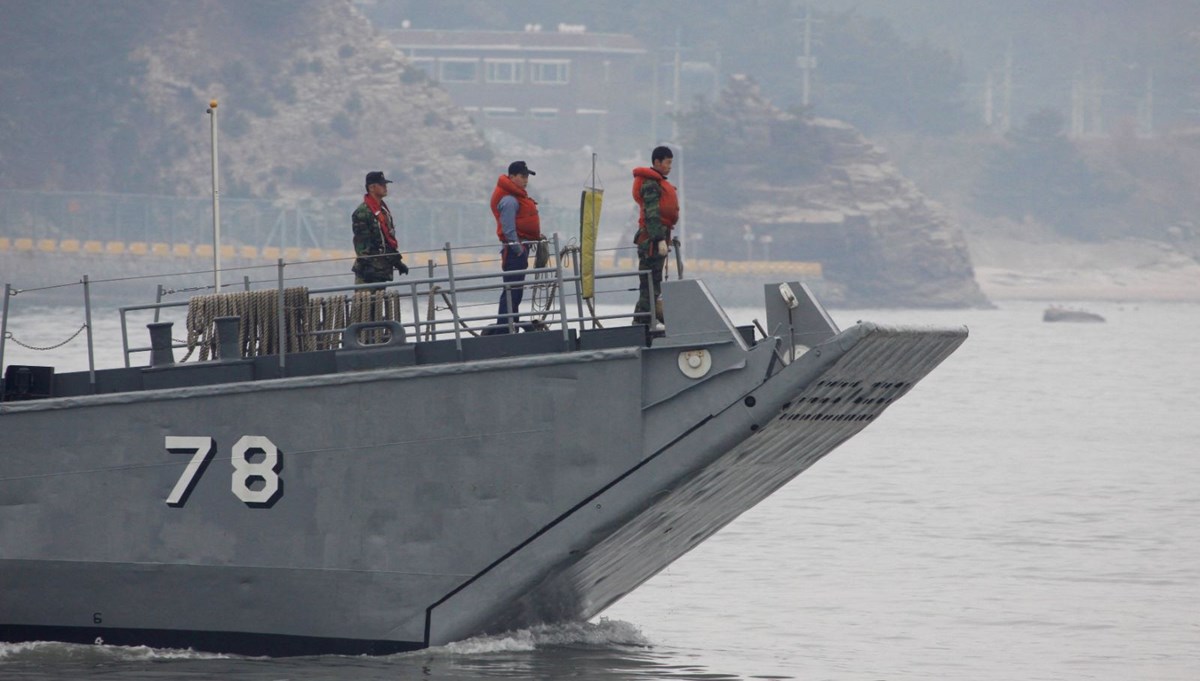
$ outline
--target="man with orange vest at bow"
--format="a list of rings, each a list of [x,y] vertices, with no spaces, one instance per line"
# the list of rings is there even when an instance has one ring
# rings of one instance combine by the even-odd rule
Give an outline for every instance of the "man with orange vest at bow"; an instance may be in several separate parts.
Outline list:
[[[661,284],[672,231],[679,217],[679,203],[676,189],[667,179],[673,165],[673,153],[667,146],[659,146],[652,151],[652,167],[638,167],[633,170],[633,197],[639,208],[639,227],[634,239],[637,246],[639,258],[639,270],[649,270],[651,274],[640,276],[639,297],[634,313],[634,323],[658,326],[649,314],[653,306],[658,323],[663,322],[661,310],[657,303],[657,296],[661,294]],[[651,302],[650,287],[651,278],[654,286],[655,300]]]
[[[356,275],[356,284],[389,282],[393,280],[393,269],[403,275],[408,274],[408,268],[399,252],[393,217],[384,199],[388,192],[387,185],[393,181],[385,179],[383,171],[373,171],[366,174],[364,200],[352,214],[353,242],[357,258],[352,269]]]
[[[515,161],[509,165],[507,175],[499,176],[489,204],[497,224],[496,233],[502,245],[501,251],[502,271],[519,273],[504,276],[505,290],[501,292],[497,324],[486,330],[486,334],[508,333],[510,320],[515,326],[518,319],[519,307],[523,297],[523,284],[529,264],[529,242],[541,240],[540,222],[536,201],[528,195],[527,188],[530,175],[537,175],[522,161]]]

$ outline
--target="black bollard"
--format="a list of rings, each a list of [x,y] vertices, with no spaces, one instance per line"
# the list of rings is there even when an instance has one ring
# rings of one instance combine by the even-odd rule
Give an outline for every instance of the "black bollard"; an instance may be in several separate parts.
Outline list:
[[[150,333],[151,349],[150,367],[169,366],[175,363],[172,346],[172,330],[173,322],[155,322],[146,325]]]
[[[224,360],[241,359],[240,341],[239,337],[241,317],[237,316],[228,316],[215,318],[218,346],[217,359]]]

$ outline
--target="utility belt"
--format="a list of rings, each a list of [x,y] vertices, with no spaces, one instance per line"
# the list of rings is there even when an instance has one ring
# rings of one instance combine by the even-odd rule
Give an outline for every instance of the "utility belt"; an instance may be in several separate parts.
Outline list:
[[[368,281],[393,281],[393,271],[398,268],[403,260],[401,254],[395,251],[385,251],[381,253],[358,257],[351,270],[359,277]]]

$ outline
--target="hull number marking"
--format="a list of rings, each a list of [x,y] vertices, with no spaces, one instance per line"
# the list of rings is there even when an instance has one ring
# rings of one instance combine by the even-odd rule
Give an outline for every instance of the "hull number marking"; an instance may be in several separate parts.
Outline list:
[[[231,454],[232,467],[231,490],[235,497],[252,507],[270,507],[282,496],[283,486],[279,474],[282,464],[282,457],[276,445],[267,437],[256,435],[244,435],[234,444]],[[184,505],[198,481],[211,461],[216,449],[215,439],[207,436],[165,436],[165,447],[169,452],[193,455],[165,501],[169,506],[180,507]]]

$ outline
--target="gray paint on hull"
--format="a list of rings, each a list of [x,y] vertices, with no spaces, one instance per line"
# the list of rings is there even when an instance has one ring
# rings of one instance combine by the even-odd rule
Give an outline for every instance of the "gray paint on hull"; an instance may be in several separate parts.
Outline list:
[[[209,387],[173,391],[172,399],[75,398],[76,406],[6,413],[0,440],[5,459],[0,495],[0,573],[7,585],[34,562],[54,577],[9,596],[4,624],[52,624],[90,620],[93,611],[144,612],[138,627],[275,632],[289,635],[424,640],[425,607],[589,495],[598,479],[613,479],[640,459],[639,404],[609,404],[596,419],[575,419],[593,410],[595,394],[616,394],[640,382],[638,352],[604,351],[575,362],[499,362],[488,371],[384,371],[350,380],[299,381],[286,390]],[[231,493],[230,446],[244,434],[265,435],[282,451],[284,494],[271,509],[250,508]],[[165,435],[213,436],[218,450],[184,506],[172,509],[164,501],[189,457],[164,450]],[[128,589],[92,579],[99,566],[114,566],[109,576],[133,579]],[[175,604],[167,611],[141,607],[161,599]],[[613,421],[631,425],[614,431]]]
[[[966,329],[942,331],[859,326],[840,333],[784,367],[776,337],[748,346],[700,282],[678,281],[664,284],[668,333],[648,347],[592,350],[44,400],[0,405],[0,635],[51,631],[71,641],[94,630],[125,640],[168,641],[220,650],[254,645],[283,654],[359,649],[365,652],[444,643],[484,632],[595,615],[776,489],[866,425],[962,342]],[[268,507],[246,505],[234,495],[232,445],[245,435],[266,436],[280,450],[283,493]],[[164,449],[166,436],[211,436],[217,451],[183,505],[164,503],[190,457]],[[682,375],[680,351],[708,351],[713,367],[699,379]]]

